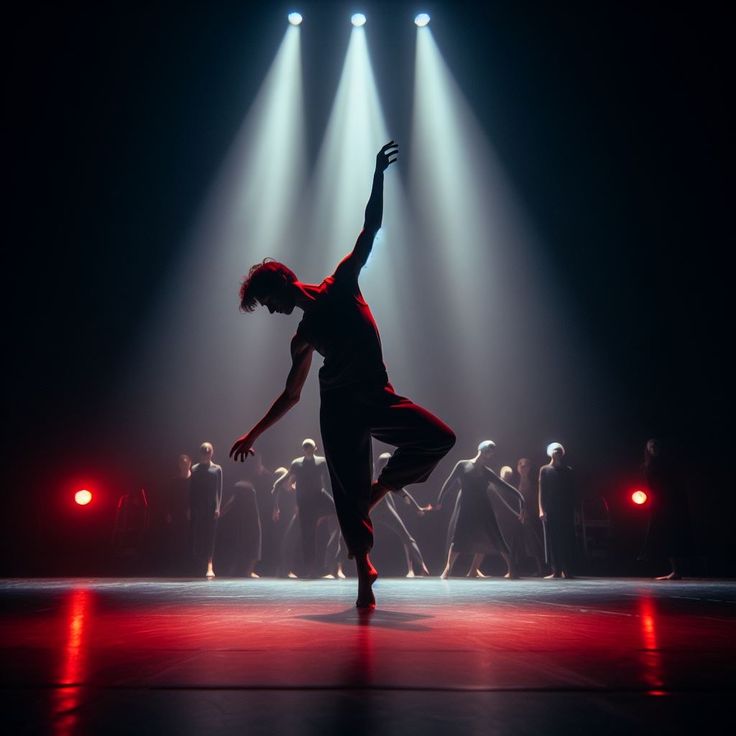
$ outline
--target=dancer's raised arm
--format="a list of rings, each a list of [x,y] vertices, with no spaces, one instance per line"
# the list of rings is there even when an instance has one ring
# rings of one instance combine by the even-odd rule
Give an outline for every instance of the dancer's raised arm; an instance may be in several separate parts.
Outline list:
[[[376,162],[371,193],[365,212],[364,226],[357,240],[353,250],[340,264],[338,269],[349,268],[356,278],[369,257],[376,234],[381,227],[383,214],[383,174],[388,167],[397,160],[398,152],[398,144],[391,140],[381,148],[376,157]]]

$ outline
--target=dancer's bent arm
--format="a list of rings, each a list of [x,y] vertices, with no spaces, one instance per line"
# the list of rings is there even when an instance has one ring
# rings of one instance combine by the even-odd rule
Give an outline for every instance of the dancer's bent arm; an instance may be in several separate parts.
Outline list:
[[[461,463],[458,462],[450,475],[443,484],[438,496],[435,508],[441,509],[443,499],[452,488],[459,484]]]
[[[285,389],[275,401],[264,417],[248,432],[237,439],[231,449],[229,455],[235,460],[244,461],[249,454],[254,454],[252,447],[255,441],[263,432],[274,424],[298,402],[311,365],[313,347],[296,334],[291,343],[292,366],[286,381]]]
[[[339,264],[338,269],[349,269],[355,278],[365,264],[371,252],[375,236],[382,224],[383,210],[383,174],[390,164],[397,160],[398,146],[394,141],[390,141],[381,148],[377,155],[371,194],[365,212],[364,226],[351,253]]]

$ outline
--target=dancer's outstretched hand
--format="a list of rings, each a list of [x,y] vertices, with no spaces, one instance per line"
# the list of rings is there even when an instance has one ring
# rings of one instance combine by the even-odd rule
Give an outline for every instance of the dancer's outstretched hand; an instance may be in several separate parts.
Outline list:
[[[255,453],[251,446],[253,441],[250,438],[250,434],[245,434],[236,440],[229,452],[229,456],[236,461],[244,461],[248,455],[254,455]]]
[[[392,140],[383,146],[378,153],[376,159],[376,172],[383,173],[388,167],[388,166],[396,161],[398,156],[398,145]]]

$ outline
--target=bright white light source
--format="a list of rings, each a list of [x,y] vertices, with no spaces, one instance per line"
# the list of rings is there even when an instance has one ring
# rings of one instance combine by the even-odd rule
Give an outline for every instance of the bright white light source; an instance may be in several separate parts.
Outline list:
[[[290,24],[296,26],[301,24],[303,19],[300,13],[296,12],[293,12],[288,15],[288,20]]]
[[[419,13],[415,18],[415,24],[419,27],[423,27],[427,25],[430,21],[430,16],[426,13]]]
[[[355,27],[359,27],[365,25],[367,19],[365,15],[361,13],[357,13],[351,16],[351,22]]]

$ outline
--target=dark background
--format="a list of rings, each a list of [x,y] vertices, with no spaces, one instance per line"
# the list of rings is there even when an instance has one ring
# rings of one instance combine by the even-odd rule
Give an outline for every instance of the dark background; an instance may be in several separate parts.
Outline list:
[[[5,30],[4,134],[6,171],[5,304],[3,515],[0,573],[7,575],[102,572],[115,497],[135,485],[157,483],[166,471],[136,457],[145,429],[118,423],[110,410],[117,381],[155,298],[283,34],[287,9],[278,3],[151,3],[29,4],[9,17]],[[719,4],[562,3],[429,3],[435,38],[543,238],[556,278],[571,297],[592,352],[617,379],[626,429],[612,433],[595,469],[619,525],[619,572],[648,573],[633,560],[644,527],[621,499],[638,477],[644,442],[652,434],[671,439],[688,483],[698,546],[693,574],[732,575],[734,566],[732,453],[732,280],[729,262],[734,230],[731,142],[734,128],[731,26]],[[366,3],[376,77],[386,104],[409,94],[410,78],[382,63],[379,45],[407,43],[407,69],[412,62],[413,3]],[[325,35],[319,56],[305,59],[305,75],[323,75],[325,100],[316,100],[312,110],[327,110],[340,72],[340,45],[330,43],[331,34],[342,34],[352,7],[337,3],[303,3],[300,9]],[[107,501],[82,520],[67,500],[77,475],[81,483],[94,479]],[[325,121],[312,112],[308,140],[316,148]]]

